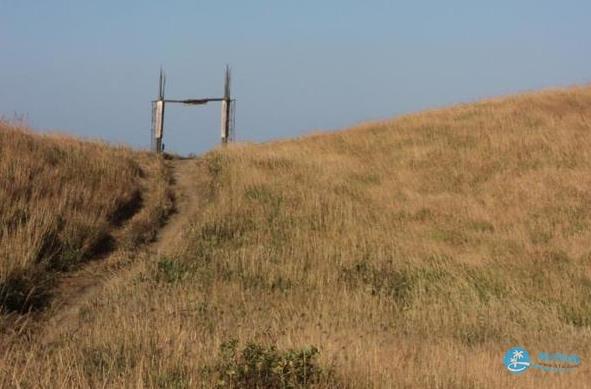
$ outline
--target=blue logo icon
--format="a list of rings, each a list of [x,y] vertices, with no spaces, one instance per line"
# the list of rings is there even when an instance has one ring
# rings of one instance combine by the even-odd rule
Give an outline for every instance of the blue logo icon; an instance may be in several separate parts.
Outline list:
[[[521,347],[515,347],[508,350],[503,358],[503,362],[505,366],[510,372],[514,374],[518,374],[522,373],[527,370],[530,366],[531,362],[529,354],[527,350]]]

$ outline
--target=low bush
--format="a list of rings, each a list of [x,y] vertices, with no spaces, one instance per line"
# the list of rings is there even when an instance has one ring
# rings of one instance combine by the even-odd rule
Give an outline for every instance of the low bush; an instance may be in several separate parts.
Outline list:
[[[324,372],[319,366],[317,360],[319,350],[313,346],[305,348],[285,351],[280,351],[274,345],[266,346],[254,343],[249,343],[239,352],[238,347],[238,340],[231,340],[222,344],[220,351],[220,359],[215,369],[219,377],[218,383],[219,387],[262,388],[287,388],[306,387],[319,382]]]

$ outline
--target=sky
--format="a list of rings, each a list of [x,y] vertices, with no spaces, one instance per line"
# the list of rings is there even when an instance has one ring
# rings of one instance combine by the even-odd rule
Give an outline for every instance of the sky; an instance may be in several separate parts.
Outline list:
[[[259,142],[348,127],[367,120],[380,120],[411,112],[528,90],[591,83],[591,2],[587,0],[439,1],[332,0],[162,1],[0,0],[0,116],[9,119],[21,117],[37,131],[58,131],[147,149],[150,143],[151,101],[156,98],[159,67],[167,71],[167,98],[222,97],[224,66],[229,63],[233,71],[233,94],[236,99],[236,136],[239,141]],[[205,106],[167,105],[164,141],[167,150],[183,154],[202,153],[218,145],[220,133],[220,104],[214,102]]]

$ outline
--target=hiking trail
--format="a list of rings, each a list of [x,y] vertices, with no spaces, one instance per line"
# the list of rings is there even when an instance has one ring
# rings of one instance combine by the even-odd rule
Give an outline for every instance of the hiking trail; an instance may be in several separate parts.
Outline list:
[[[79,326],[80,311],[86,304],[99,294],[104,287],[112,282],[116,282],[118,277],[124,272],[132,275],[140,271],[145,262],[141,260],[135,264],[132,258],[128,263],[112,265],[113,260],[122,262],[111,257],[118,255],[117,250],[103,258],[89,261],[85,266],[69,275],[64,276],[59,282],[52,305],[41,321],[40,342],[45,345],[57,340],[61,334],[75,332]],[[171,188],[173,192],[175,201],[175,210],[169,217],[158,233],[154,241],[139,249],[138,253],[135,257],[146,256],[149,261],[158,259],[172,254],[175,248],[182,242],[183,232],[190,221],[190,217],[195,214],[204,204],[205,199],[203,195],[207,182],[203,162],[199,159],[175,159],[166,161],[172,171],[173,182]]]

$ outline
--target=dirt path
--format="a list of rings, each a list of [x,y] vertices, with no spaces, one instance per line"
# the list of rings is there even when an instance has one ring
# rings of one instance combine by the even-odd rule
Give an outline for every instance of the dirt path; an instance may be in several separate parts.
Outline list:
[[[107,285],[111,282],[116,282],[118,275],[122,272],[135,273],[141,270],[141,265],[123,257],[121,252],[116,251],[106,257],[91,262],[78,271],[63,278],[58,286],[55,300],[50,309],[41,321],[40,342],[44,344],[53,343],[62,333],[72,333],[76,331],[79,325],[80,310]],[[197,159],[169,160],[174,179],[172,187],[174,193],[176,210],[159,232],[154,242],[139,251],[138,256],[145,255],[152,261],[172,254],[175,248],[181,244],[184,230],[190,221],[190,217],[203,205],[205,200],[201,194],[207,184],[204,172],[203,162]]]

